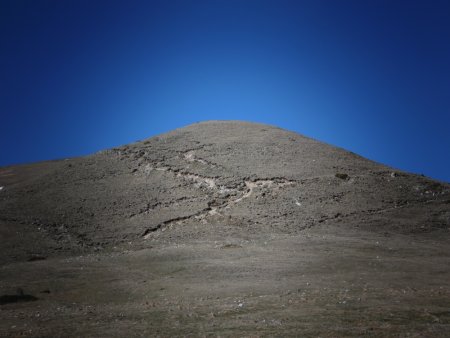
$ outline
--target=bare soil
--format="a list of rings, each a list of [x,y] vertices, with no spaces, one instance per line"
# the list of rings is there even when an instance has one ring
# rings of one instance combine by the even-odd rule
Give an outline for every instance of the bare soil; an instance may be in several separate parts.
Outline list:
[[[240,122],[214,122],[196,124],[136,143],[101,152],[87,157],[0,168],[0,269],[0,337],[65,337],[240,336],[249,337],[270,336],[339,337],[344,336],[447,337],[450,329],[450,185],[420,176],[406,173],[373,162],[343,150],[270,126]]]

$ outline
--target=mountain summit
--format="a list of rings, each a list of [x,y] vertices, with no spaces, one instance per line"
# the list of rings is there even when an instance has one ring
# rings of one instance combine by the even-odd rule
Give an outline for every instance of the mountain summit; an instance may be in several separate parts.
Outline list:
[[[14,287],[39,292],[38,288],[55,288],[55,295],[24,304],[5,306],[8,327],[0,327],[0,334],[20,334],[21,324],[14,320],[17,311],[24,311],[31,316],[41,302],[48,322],[44,325],[34,318],[30,325],[39,335],[73,335],[122,336],[126,331],[133,335],[165,335],[208,334],[231,335],[366,334],[371,327],[381,334],[398,334],[412,321],[411,332],[428,334],[430,327],[415,320],[428,316],[419,310],[423,301],[437,313],[450,303],[449,287],[438,283],[448,276],[450,213],[450,185],[390,168],[341,149],[273,126],[235,121],[211,121],[191,125],[156,137],[104,151],[85,157],[0,168],[0,262],[9,276],[0,287],[4,294]],[[84,328],[78,327],[85,319],[68,320],[75,310],[68,305],[60,322],[53,308],[70,301],[84,309],[93,308],[93,316],[100,324]],[[387,328],[380,312],[370,306],[384,306],[394,313],[391,326]],[[432,326],[438,332],[450,323],[448,314],[430,314],[442,326]],[[393,296],[404,300],[403,288],[410,296],[404,306],[389,303]],[[431,283],[425,277],[442,268],[441,275]],[[309,317],[312,312],[329,321],[327,325]],[[123,305],[126,311],[123,323],[115,320]],[[144,311],[160,317],[145,320]],[[78,271],[82,267],[95,270],[90,273]],[[414,311],[411,318],[404,317],[405,311]],[[356,314],[361,311],[367,316],[361,320]],[[325,314],[320,307],[327,304],[329,311]],[[439,297],[429,290],[440,288]],[[64,269],[72,271],[65,278]],[[442,298],[441,306],[434,298]],[[84,278],[88,284],[78,284]]]

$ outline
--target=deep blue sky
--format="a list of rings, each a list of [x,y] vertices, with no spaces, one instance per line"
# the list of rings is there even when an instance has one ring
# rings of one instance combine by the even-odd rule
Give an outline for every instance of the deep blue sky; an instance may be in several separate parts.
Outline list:
[[[369,1],[286,1],[276,0],[172,1],[15,0],[0,0],[0,131],[0,165],[77,156],[141,139],[198,121],[216,119],[236,119],[274,124],[353,151],[371,159],[399,168],[450,182],[450,1]]]

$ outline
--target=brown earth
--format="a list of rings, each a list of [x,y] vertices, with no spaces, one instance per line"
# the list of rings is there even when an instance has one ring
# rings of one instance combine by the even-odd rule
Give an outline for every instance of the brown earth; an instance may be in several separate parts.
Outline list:
[[[450,331],[450,185],[390,168],[335,147],[271,126],[240,122],[215,122],[196,124],[136,143],[101,152],[87,157],[0,168],[0,286],[0,335],[40,337],[223,336],[396,336],[445,337]]]

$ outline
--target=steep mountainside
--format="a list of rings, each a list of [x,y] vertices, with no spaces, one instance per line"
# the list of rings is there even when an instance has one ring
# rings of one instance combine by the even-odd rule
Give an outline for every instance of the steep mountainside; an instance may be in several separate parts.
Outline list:
[[[426,178],[401,172],[370,161],[348,152],[284,130],[265,125],[237,122],[207,122],[193,125],[159,136],[85,157],[25,166],[3,168],[0,174],[0,183],[3,188],[0,194],[1,221],[22,225],[27,232],[39,231],[48,243],[50,249],[79,250],[99,249],[105,246],[144,239],[177,240],[200,237],[204,234],[222,236],[223,232],[238,232],[256,236],[268,232],[295,233],[323,222],[346,223],[376,231],[414,232],[445,228],[449,226],[450,186]]]
[[[414,238],[448,239],[450,224],[450,185],[390,168],[341,149],[271,126],[242,122],[213,121],[196,124],[142,141],[105,151],[85,157],[0,168],[0,262],[11,277],[1,286],[6,294],[19,281],[18,271],[28,271],[29,261],[42,260],[42,285],[53,275],[58,281],[58,264],[68,257],[113,257],[116,253],[139,252],[153,262],[157,255],[163,262],[166,256],[160,252],[156,255],[148,250],[166,250],[200,243],[238,250],[248,243],[253,249],[254,261],[243,264],[242,268],[267,262],[265,245],[272,240],[280,250],[302,242],[309,236],[324,239],[311,247],[309,253],[321,261],[320,251],[340,252],[349,245],[357,245],[358,238],[393,238],[401,249]],[[242,334],[272,334],[277,331],[262,331],[235,318],[221,333],[235,335],[239,326],[247,327]],[[199,332],[187,318],[173,334],[215,333],[214,328]],[[299,278],[307,273],[287,268],[277,272],[281,278]],[[293,323],[286,334],[321,333],[326,331],[300,331]],[[76,334],[107,335],[101,325],[92,331],[80,331]],[[64,328],[48,329],[44,324],[38,334],[64,333]],[[347,240],[345,245],[333,244],[329,236],[338,234]],[[164,313],[176,303],[156,306],[158,313]],[[206,250],[203,246],[182,255],[199,255]],[[293,256],[286,256],[276,268],[292,262]],[[224,260],[233,261],[234,253],[222,253]],[[143,323],[142,332],[155,333]],[[17,309],[9,303],[11,319]],[[47,301],[49,305],[59,304],[57,298]],[[19,333],[7,327],[1,333]],[[106,326],[106,314],[98,315]],[[379,282],[380,290],[391,284]],[[262,276],[255,272],[253,283]],[[60,281],[59,288],[64,290],[65,281]],[[339,260],[328,264],[339,266]],[[105,297],[94,304],[103,304]],[[48,313],[49,318],[55,318],[56,314]],[[332,334],[344,333],[333,329]],[[349,277],[333,276],[339,280]],[[101,277],[96,276],[96,281],[104,281]],[[79,293],[87,289],[79,286]],[[181,290],[174,288],[174,296]]]

